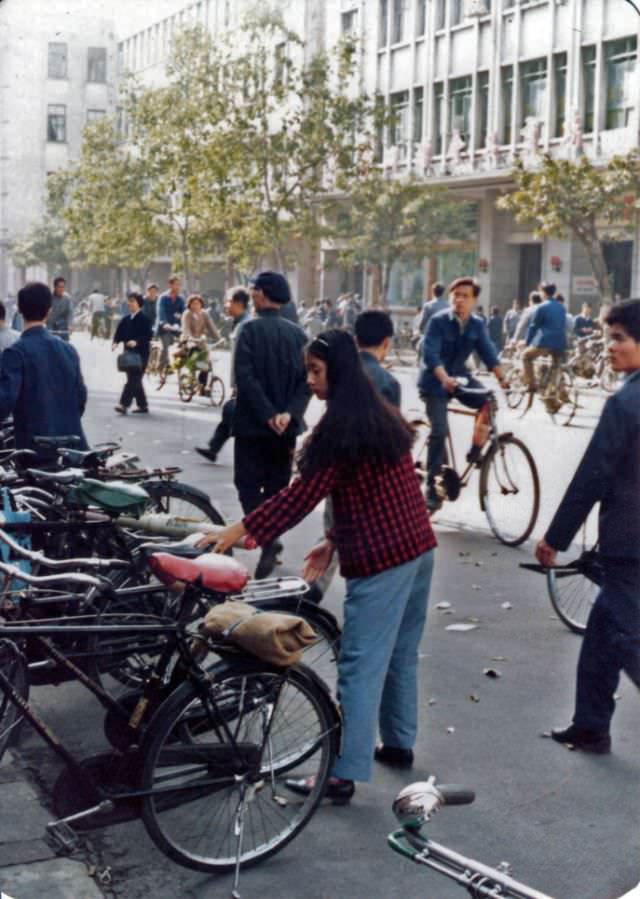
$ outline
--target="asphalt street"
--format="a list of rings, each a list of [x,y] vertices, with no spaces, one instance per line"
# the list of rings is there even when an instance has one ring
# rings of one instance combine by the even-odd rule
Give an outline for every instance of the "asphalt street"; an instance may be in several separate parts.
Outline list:
[[[421,649],[421,727],[413,772],[394,772],[377,765],[373,783],[360,786],[348,808],[322,807],[302,834],[281,853],[241,876],[243,899],[428,899],[458,899],[464,891],[444,878],[403,861],[386,848],[386,834],[395,826],[390,804],[402,785],[435,774],[440,781],[473,786],[478,797],[472,806],[442,810],[428,830],[433,839],[492,865],[508,859],[516,877],[557,899],[615,899],[640,881],[638,743],[640,732],[637,692],[626,679],[621,682],[610,757],[592,757],[571,752],[539,736],[543,730],[568,723],[571,714],[576,660],[580,642],[552,613],[543,577],[518,569],[518,563],[532,558],[532,544],[512,550],[501,545],[489,534],[473,482],[457,503],[447,505],[435,523],[439,542],[427,629]],[[184,468],[180,479],[206,490],[231,521],[240,512],[232,482],[231,444],[224,448],[218,465],[207,464],[194,453],[194,446],[204,444],[220,415],[203,398],[180,404],[175,383],[149,395],[150,416],[118,417],[113,410],[122,379],[106,344],[75,335],[91,397],[84,420],[92,441],[119,438],[148,465],[177,464]],[[124,899],[183,897],[210,899],[230,894],[231,878],[213,878],[175,866],[154,848],[139,821],[92,834],[92,840],[113,873],[112,893]],[[585,395],[575,428],[559,428],[541,411],[533,409],[524,419],[502,409],[500,426],[521,436],[534,454],[541,476],[542,506],[534,537],[542,534],[596,422],[603,397]],[[106,747],[98,705],[75,685],[35,689],[34,696],[50,723],[74,748],[89,753]],[[299,570],[303,554],[322,532],[320,508],[285,537],[284,563],[289,570]],[[20,754],[46,788],[54,781],[60,767],[34,737],[26,738]],[[421,408],[413,385],[415,370],[399,370],[406,413]],[[344,585],[336,578],[324,602],[340,618]],[[455,423],[455,436],[465,450],[469,425],[466,420]],[[218,369],[228,383],[228,356],[221,353]],[[453,622],[475,625],[467,631],[446,630]],[[321,410],[314,400],[308,417],[311,423]],[[494,667],[501,676],[490,679],[482,671]],[[251,568],[256,554],[241,556]]]

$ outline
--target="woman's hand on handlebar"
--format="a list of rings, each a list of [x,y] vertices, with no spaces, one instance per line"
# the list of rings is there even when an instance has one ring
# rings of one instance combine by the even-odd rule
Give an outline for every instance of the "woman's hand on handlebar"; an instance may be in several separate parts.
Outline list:
[[[206,548],[211,546],[216,553],[224,553],[235,545],[245,537],[247,532],[242,520],[214,533],[207,534],[195,545],[199,548]]]

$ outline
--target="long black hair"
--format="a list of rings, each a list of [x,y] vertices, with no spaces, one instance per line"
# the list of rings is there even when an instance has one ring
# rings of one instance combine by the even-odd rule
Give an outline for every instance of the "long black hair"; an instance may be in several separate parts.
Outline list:
[[[298,466],[303,478],[309,477],[319,469],[338,463],[353,469],[366,460],[378,464],[396,464],[410,449],[415,433],[396,408],[383,398],[363,369],[355,342],[350,334],[338,329],[330,329],[317,336],[306,348],[307,356],[316,358],[326,363],[328,388],[326,409],[322,417],[303,446],[298,458]]]

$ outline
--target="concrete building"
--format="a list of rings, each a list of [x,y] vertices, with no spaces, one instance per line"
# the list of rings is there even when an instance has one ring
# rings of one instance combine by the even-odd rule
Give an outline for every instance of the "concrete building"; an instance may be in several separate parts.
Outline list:
[[[359,37],[360,85],[368,94],[378,93],[397,112],[397,125],[384,136],[383,165],[391,177],[401,177],[410,170],[429,183],[445,184],[455,197],[477,202],[477,231],[466,245],[450,247],[418,267],[397,268],[392,274],[390,296],[391,303],[419,303],[429,279],[446,280],[461,273],[478,275],[487,302],[506,307],[514,296],[522,298],[542,278],[555,281],[574,309],[585,299],[595,298],[595,286],[583,249],[575,240],[537,240],[531,231],[495,209],[495,200],[510,187],[510,171],[517,157],[533,167],[543,153],[573,158],[582,152],[597,163],[639,145],[640,91],[637,60],[640,18],[624,0],[314,0],[296,0],[284,5],[288,24],[306,40],[307,52],[332,45],[346,32]],[[175,28],[197,20],[215,35],[237,26],[245,4],[226,0],[201,0],[127,38],[118,46],[120,68],[158,78]],[[298,273],[300,291],[315,283],[307,268],[322,271],[319,292],[328,295],[350,288],[368,295],[372,287],[365,266],[354,272],[341,272],[335,262],[335,250],[325,245],[320,260],[304,260]],[[604,248],[616,292],[625,297],[640,290],[639,236],[614,231]]]

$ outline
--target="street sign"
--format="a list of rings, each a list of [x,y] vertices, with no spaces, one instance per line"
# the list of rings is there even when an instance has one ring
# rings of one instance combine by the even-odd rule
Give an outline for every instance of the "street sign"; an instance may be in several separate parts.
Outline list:
[[[574,276],[572,280],[572,294],[577,296],[592,295],[599,293],[596,278],[589,276]]]

